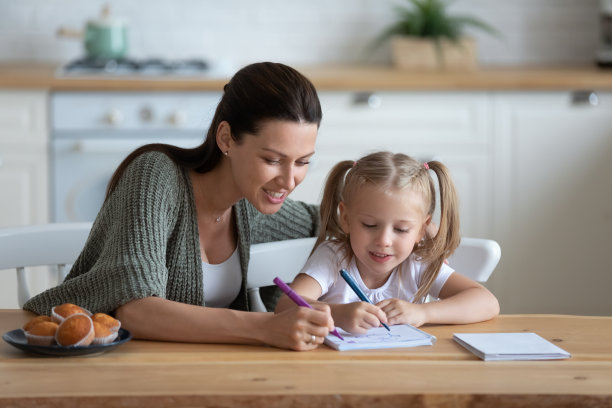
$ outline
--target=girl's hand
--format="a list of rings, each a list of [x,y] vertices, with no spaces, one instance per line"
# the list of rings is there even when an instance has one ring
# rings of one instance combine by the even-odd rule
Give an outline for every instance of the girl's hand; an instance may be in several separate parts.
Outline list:
[[[311,350],[317,348],[319,344],[323,343],[324,338],[334,327],[334,322],[332,318],[329,305],[317,302],[317,304],[313,304],[313,309],[302,307],[294,307],[275,314],[270,314],[270,319],[261,328],[264,343],[281,348],[290,349],[301,351]]]
[[[387,317],[383,311],[378,306],[370,304],[366,302],[354,302],[346,304],[336,304],[332,305],[332,311],[336,325],[348,332],[355,334],[365,334],[371,328],[380,326],[382,322],[387,323]]]
[[[407,301],[394,298],[386,299],[376,304],[378,305],[387,316],[390,325],[403,324],[409,324],[418,327],[426,323],[426,317],[422,305],[418,304],[413,304]]]

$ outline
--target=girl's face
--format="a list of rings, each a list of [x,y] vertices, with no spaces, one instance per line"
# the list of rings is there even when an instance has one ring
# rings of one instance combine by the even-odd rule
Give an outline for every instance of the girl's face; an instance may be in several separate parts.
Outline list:
[[[384,284],[392,271],[411,254],[414,246],[423,236],[427,225],[431,218],[425,214],[423,200],[420,193],[415,193],[410,187],[400,190],[384,191],[370,184],[365,184],[352,196],[350,206],[341,202],[339,207],[340,211],[340,219],[344,232],[349,234],[351,247],[356,257],[356,262],[363,281],[370,288],[377,288]]]
[[[241,194],[260,212],[266,214],[272,214],[279,210],[287,196],[302,182],[306,174],[309,162],[314,152],[318,129],[316,124],[302,123],[287,121],[272,120],[263,122],[257,135],[244,135],[239,144],[232,141],[229,150],[230,160],[236,186]]]

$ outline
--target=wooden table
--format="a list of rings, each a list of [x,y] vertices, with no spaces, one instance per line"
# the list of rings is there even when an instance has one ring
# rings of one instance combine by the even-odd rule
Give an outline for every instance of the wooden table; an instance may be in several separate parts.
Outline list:
[[[133,340],[106,353],[87,357],[40,357],[28,354],[2,341],[0,345],[0,406],[91,407],[95,406],[150,407],[172,406],[259,407],[362,407],[397,406],[434,407],[569,407],[573,406],[612,407],[612,317],[597,317],[546,315],[504,315],[490,321],[476,324],[451,326],[427,326],[423,329],[439,338],[434,346],[398,349],[338,352],[323,346],[312,352],[294,352],[267,347],[171,343]],[[511,332],[532,330],[570,352],[572,359],[548,361],[483,362],[455,343],[451,335],[456,332]],[[0,310],[0,328],[3,333],[19,327],[33,315],[19,310]]]

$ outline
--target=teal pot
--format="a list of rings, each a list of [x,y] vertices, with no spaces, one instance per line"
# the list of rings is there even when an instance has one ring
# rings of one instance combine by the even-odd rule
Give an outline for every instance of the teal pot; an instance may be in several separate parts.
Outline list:
[[[83,38],[85,50],[88,58],[115,59],[124,57],[128,49],[128,41],[127,26],[122,20],[114,19],[101,19],[97,20],[92,20],[87,22]]]

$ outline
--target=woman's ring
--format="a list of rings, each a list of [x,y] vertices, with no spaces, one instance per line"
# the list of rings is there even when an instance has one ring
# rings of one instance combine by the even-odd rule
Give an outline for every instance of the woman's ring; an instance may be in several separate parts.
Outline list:
[[[316,341],[316,337],[315,335],[311,335],[310,343],[315,343]]]

